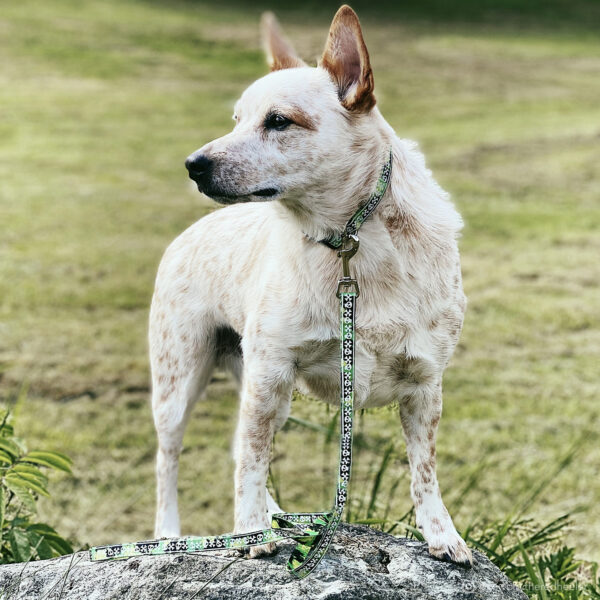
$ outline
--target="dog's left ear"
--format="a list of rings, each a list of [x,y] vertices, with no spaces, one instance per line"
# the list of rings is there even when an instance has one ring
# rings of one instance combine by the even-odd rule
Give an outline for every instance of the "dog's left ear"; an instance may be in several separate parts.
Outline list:
[[[297,55],[292,46],[283,35],[279,26],[278,22],[273,13],[269,12],[265,12],[262,16],[261,21],[261,30],[264,48],[267,55],[267,60],[272,71],[291,68],[308,66]]]
[[[343,106],[351,112],[367,112],[375,105],[374,88],[374,82],[368,54],[357,15],[348,5],[343,5],[334,16],[323,55],[318,65],[327,70],[331,75],[338,88],[338,95]]]

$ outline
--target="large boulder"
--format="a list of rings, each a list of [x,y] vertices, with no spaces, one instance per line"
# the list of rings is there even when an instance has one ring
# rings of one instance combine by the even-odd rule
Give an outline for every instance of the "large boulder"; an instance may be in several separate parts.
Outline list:
[[[474,568],[468,569],[440,561],[429,556],[425,543],[392,536],[363,526],[341,525],[326,556],[314,572],[303,580],[296,580],[286,571],[285,564],[292,546],[282,543],[280,552],[271,558],[250,560],[230,558],[209,553],[185,555],[150,556],[115,561],[91,562],[87,551],[51,560],[0,566],[0,600],[7,600],[118,600],[192,600],[196,599],[259,600],[315,599],[324,600],[349,599],[400,600],[525,600],[527,596],[482,554],[474,551]]]

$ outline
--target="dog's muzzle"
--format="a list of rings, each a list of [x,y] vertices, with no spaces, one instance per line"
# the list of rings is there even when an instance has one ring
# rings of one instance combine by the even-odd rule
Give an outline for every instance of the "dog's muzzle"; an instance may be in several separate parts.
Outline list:
[[[192,154],[186,159],[185,164],[190,178],[197,184],[198,190],[221,204],[230,204],[238,202],[247,202],[252,201],[254,195],[258,199],[268,200],[279,194],[280,190],[274,187],[262,188],[255,190],[238,193],[234,190],[224,188],[219,185],[215,185],[214,181],[215,161],[199,151]]]

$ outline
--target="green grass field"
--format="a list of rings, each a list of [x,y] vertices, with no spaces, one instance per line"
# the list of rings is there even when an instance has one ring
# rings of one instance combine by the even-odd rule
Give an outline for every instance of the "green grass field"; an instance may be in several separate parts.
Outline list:
[[[155,272],[163,249],[182,230],[215,207],[190,184],[182,163],[190,152],[230,129],[233,103],[248,83],[267,72],[258,39],[259,8],[233,2],[212,5],[192,2],[26,0],[2,5],[0,21],[0,400],[14,406],[19,430],[31,445],[63,451],[74,459],[74,478],[65,477],[52,484],[53,498],[42,501],[41,516],[80,545],[146,538],[152,534],[154,503],[153,461],[155,442],[149,406],[146,323]],[[600,349],[600,176],[600,8],[594,1],[561,2],[465,1],[452,4],[431,0],[414,7],[357,3],[374,68],[377,95],[382,112],[401,136],[418,139],[438,180],[452,194],[467,223],[460,246],[469,307],[462,340],[445,377],[445,407],[439,435],[439,480],[458,527],[504,517],[520,507],[540,523],[571,511],[575,518],[566,540],[584,558],[600,560],[600,414],[598,372]],[[230,380],[217,373],[206,400],[196,406],[187,432],[181,468],[180,494],[184,533],[216,533],[232,527],[232,463],[229,450],[238,405]],[[336,440],[326,433],[336,413],[313,400],[297,399],[292,412],[296,419],[276,438],[272,478],[286,510],[325,510],[332,500],[337,457]],[[383,409],[361,415],[350,517],[401,517],[410,507],[406,455],[395,410]],[[281,12],[285,29],[306,59],[319,55],[336,4],[316,3]],[[371,484],[387,450],[391,459],[373,504]],[[542,482],[552,479],[531,504],[526,501]]]

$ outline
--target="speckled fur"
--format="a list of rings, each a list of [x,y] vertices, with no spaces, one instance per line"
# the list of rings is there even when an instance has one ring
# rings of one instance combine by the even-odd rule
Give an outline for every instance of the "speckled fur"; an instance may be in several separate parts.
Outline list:
[[[197,151],[216,161],[211,183],[219,192],[211,195],[221,202],[236,202],[205,217],[181,234],[167,249],[158,272],[150,319],[150,349],[153,384],[153,412],[158,435],[156,535],[180,535],[176,490],[178,457],[187,418],[216,365],[230,368],[240,382],[241,405],[235,443],[235,528],[237,533],[269,527],[269,513],[279,509],[265,490],[272,437],[289,416],[291,395],[295,386],[328,402],[338,403],[338,309],[335,294],[341,264],[334,251],[314,241],[339,230],[372,191],[390,146],[393,151],[392,180],[379,208],[360,230],[360,250],[350,265],[362,288],[357,313],[357,408],[397,403],[406,440],[417,520],[435,556],[463,563],[471,562],[471,553],[457,533],[440,496],[436,475],[435,439],[442,408],[442,375],[460,335],[466,302],[462,288],[457,238],[463,223],[444,191],[437,185],[415,144],[398,138],[374,105],[373,79],[358,20],[352,10],[343,6],[335,17],[320,67],[304,67],[269,16],[264,23],[273,72],[248,87],[236,106],[234,131]],[[283,131],[264,130],[265,116],[273,110],[300,120]],[[251,190],[276,187],[278,194],[271,202],[256,202]],[[252,557],[273,550],[272,546],[252,549]]]

